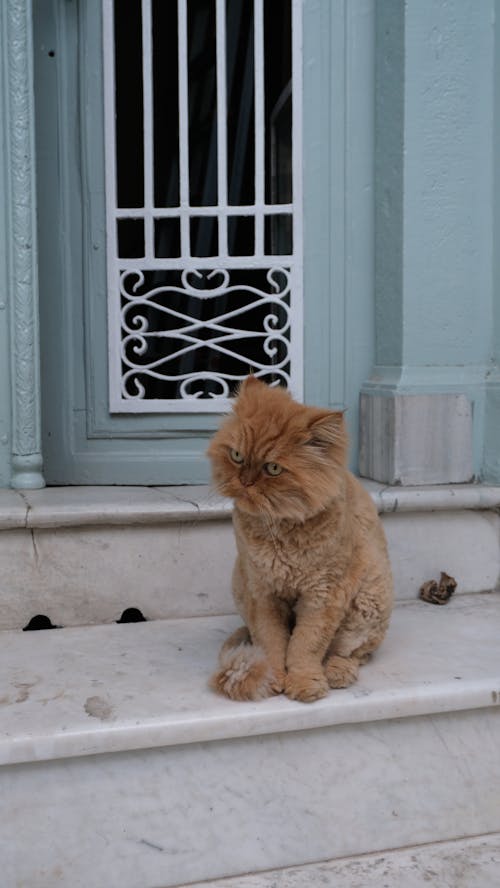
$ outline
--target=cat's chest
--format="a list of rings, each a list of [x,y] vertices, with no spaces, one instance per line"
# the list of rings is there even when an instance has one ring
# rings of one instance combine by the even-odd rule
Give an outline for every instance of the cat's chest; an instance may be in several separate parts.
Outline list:
[[[303,587],[305,577],[310,574],[314,566],[315,558],[311,550],[307,551],[304,545],[296,538],[280,539],[254,541],[247,546],[247,554],[254,577],[260,579],[263,583],[272,585],[274,592],[285,599],[295,598],[299,590]]]
[[[333,530],[326,513],[303,525],[282,522],[278,525],[261,524],[236,513],[233,517],[238,550],[246,579],[254,589],[266,588],[289,602],[297,599],[307,587],[321,585],[331,571],[338,554]]]

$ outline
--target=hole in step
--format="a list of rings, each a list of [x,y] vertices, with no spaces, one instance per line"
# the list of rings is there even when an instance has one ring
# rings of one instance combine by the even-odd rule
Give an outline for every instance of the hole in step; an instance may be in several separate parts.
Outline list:
[[[124,610],[119,620],[115,621],[120,624],[123,623],[133,623],[146,621],[146,619],[142,613],[141,610],[135,607],[129,607]]]
[[[23,631],[30,631],[51,629],[55,629],[60,628],[52,623],[49,617],[42,614],[38,614],[31,618],[27,625],[23,629]]]

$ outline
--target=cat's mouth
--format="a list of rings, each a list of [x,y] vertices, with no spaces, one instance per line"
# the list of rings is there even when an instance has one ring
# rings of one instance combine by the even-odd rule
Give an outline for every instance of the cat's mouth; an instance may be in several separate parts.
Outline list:
[[[282,510],[277,503],[273,503],[264,493],[252,487],[242,489],[235,498],[238,506],[241,510],[253,516],[265,517],[268,520],[280,519],[284,517],[290,517],[286,514],[281,514]]]
[[[238,492],[236,496],[237,501],[247,504],[253,507],[254,511],[258,509],[258,503],[259,499],[261,499],[254,489],[250,488],[242,487]]]
[[[272,521],[289,521],[301,524],[321,509],[315,509],[310,507],[303,492],[289,493],[280,499],[271,499],[261,492],[252,488],[243,488],[233,497],[241,511],[253,516],[260,516]]]
[[[268,512],[270,508],[270,504],[266,496],[260,491],[253,486],[245,487],[241,486],[234,497],[235,500],[241,510],[253,515],[261,514],[263,512]]]

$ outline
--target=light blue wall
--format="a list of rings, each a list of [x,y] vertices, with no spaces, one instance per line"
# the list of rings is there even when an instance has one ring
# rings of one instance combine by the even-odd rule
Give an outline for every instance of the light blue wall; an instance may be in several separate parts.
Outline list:
[[[376,141],[375,164],[375,279],[376,293],[375,324],[375,363],[380,366],[400,366],[403,359],[402,345],[403,319],[403,245],[404,223],[403,207],[404,163],[405,73],[405,33],[404,6],[400,0],[386,0],[378,5],[376,20],[376,62],[375,107]]]
[[[434,0],[411,0],[407,4],[405,47],[406,68],[405,179],[404,289],[408,292],[403,333],[404,361],[411,366],[445,366],[484,365],[488,358],[492,289],[491,269],[492,265],[493,57],[493,0],[451,0],[439,3]]]
[[[377,6],[376,193],[376,365],[368,386],[402,393],[465,392],[474,404],[473,444],[475,477],[482,477],[483,446],[487,381],[492,359],[492,332],[494,307],[493,268],[493,175],[494,153],[493,78],[495,52],[494,0],[385,0]]]
[[[8,181],[7,177],[8,161],[7,128],[0,125],[0,486],[9,486],[11,470],[10,462],[11,432],[10,374],[9,358],[8,273],[9,232],[8,227]],[[4,65],[0,65],[0,121],[6,121],[6,73]],[[0,8],[0,28],[4,29],[4,19]]]
[[[486,478],[500,483],[500,252],[499,248],[500,244],[500,27],[500,0],[495,0],[495,14],[497,26],[495,33],[494,103],[494,186],[493,265],[493,296],[492,321],[489,337],[491,353],[487,378],[486,397],[483,474]]]
[[[6,208],[5,154],[6,156],[4,131],[2,128],[0,136],[0,284],[0,487],[10,485],[11,463],[10,457],[11,435],[10,378],[9,355],[8,314],[8,288],[7,247],[8,242]],[[0,120],[4,119],[3,94],[0,72]]]
[[[358,437],[358,398],[361,385],[374,364],[374,113],[373,90],[375,55],[375,0],[357,0],[351,3],[343,0],[305,0],[304,5],[304,241],[305,401],[345,409],[350,439],[351,467],[357,469]]]

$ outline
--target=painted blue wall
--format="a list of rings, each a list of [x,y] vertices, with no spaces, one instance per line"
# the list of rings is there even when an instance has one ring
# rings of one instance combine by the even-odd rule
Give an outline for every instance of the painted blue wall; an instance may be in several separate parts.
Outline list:
[[[375,68],[375,0],[357,0],[351,4],[340,0],[304,0],[304,241],[305,401],[345,409],[350,439],[351,469],[357,470],[358,438],[358,391],[374,363],[374,113],[373,88]]]
[[[386,0],[377,6],[376,171],[376,362],[370,385],[402,393],[465,392],[474,405],[473,435],[475,475],[482,478],[487,382],[494,356],[492,334],[496,309],[493,270],[494,160],[494,130],[495,0]],[[500,444],[500,432],[492,430]]]
[[[486,399],[483,474],[486,478],[500,483],[500,252],[499,248],[500,242],[500,0],[495,0],[495,17],[497,26],[495,30],[494,102],[494,165],[493,169],[494,185],[493,191],[494,207],[493,238],[493,294],[492,321],[489,333],[490,350],[491,354],[486,382]]]
[[[410,113],[405,116],[406,173],[405,177],[404,288],[409,292],[402,335],[405,360],[410,366],[456,366],[486,364],[491,323],[492,280],[491,276],[492,258],[493,64],[493,2],[489,0],[449,0],[445,4],[431,0],[411,0],[407,4],[405,47],[406,69],[406,106]]]
[[[0,124],[0,486],[10,486],[11,470],[11,420],[10,375],[9,323],[9,275],[8,260],[9,248],[8,199],[8,134],[7,127]],[[6,73],[4,65],[0,65],[0,121],[6,121]],[[0,29],[4,31],[4,19],[0,8]]]

